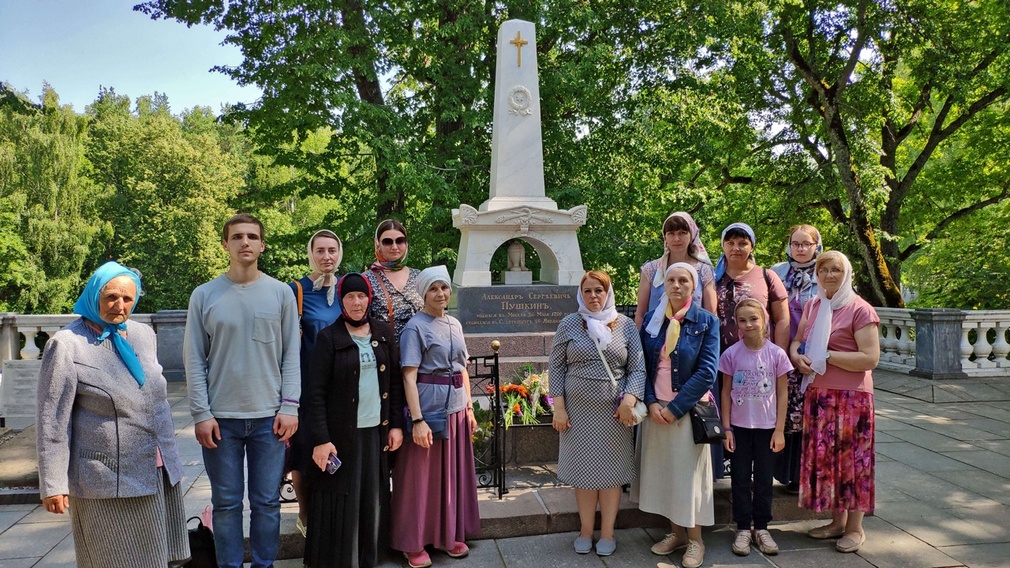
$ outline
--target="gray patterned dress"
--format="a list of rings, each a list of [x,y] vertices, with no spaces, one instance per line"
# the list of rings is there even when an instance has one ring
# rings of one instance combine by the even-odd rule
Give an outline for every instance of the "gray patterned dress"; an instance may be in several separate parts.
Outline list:
[[[563,396],[571,427],[559,435],[558,480],[577,488],[595,490],[610,488],[630,483],[635,477],[633,430],[623,425],[613,417],[618,390],[628,392],[640,399],[644,398],[645,363],[638,331],[633,321],[620,314],[613,326],[613,339],[603,350],[619,388],[614,388],[581,316],[576,313],[563,318],[555,335],[549,363],[550,392],[552,396]]]

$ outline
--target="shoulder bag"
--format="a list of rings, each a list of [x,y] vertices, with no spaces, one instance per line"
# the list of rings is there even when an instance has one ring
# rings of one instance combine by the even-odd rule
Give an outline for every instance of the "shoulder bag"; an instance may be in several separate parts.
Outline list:
[[[717,444],[726,439],[726,435],[721,423],[721,418],[717,407],[714,403],[707,400],[701,400],[689,412],[693,433],[693,437],[695,444]]]

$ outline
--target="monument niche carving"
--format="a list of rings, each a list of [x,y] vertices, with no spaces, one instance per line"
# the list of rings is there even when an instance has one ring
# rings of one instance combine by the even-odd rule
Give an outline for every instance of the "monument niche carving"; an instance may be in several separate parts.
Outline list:
[[[578,228],[586,223],[587,209],[583,204],[565,211],[545,194],[544,169],[535,27],[533,23],[520,20],[507,20],[498,32],[493,121],[491,177],[489,199],[476,208],[464,203],[452,211],[453,225],[462,232],[454,279],[459,318],[466,332],[554,332],[561,318],[577,309],[575,290],[584,272],[577,235]],[[520,243],[514,242],[509,246],[509,268],[503,272],[504,284],[492,285],[490,263],[495,250],[512,240],[521,240],[532,246],[540,261],[540,283],[535,283],[525,264],[525,249],[518,258]]]

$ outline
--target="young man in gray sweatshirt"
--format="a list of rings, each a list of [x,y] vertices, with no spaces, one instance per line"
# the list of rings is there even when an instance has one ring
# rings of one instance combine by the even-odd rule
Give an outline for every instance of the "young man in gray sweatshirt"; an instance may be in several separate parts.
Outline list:
[[[241,568],[243,557],[243,501],[246,475],[244,463],[248,461],[248,497],[251,509],[250,543],[254,568],[268,568],[275,562],[279,543],[280,517],[279,487],[283,469],[285,444],[298,428],[298,407],[300,394],[299,325],[296,301],[288,286],[259,271],[258,258],[265,248],[262,222],[250,215],[239,214],[226,221],[223,231],[223,245],[231,257],[228,272],[194,289],[189,302],[184,344],[184,356],[191,412],[194,418],[196,438],[203,449],[204,464],[212,487],[213,523],[217,562],[223,568]]]

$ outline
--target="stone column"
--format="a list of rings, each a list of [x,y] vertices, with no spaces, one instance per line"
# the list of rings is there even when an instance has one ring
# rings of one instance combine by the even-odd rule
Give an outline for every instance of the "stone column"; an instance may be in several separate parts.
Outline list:
[[[151,315],[151,323],[157,335],[157,343],[158,359],[163,368],[163,373],[168,381],[185,381],[185,371],[183,357],[183,347],[187,310],[163,310]]]
[[[917,309],[912,312],[912,317],[916,323],[916,335],[915,339],[916,353],[916,365],[910,374],[931,379],[967,378],[961,367],[960,342],[964,315],[960,310],[947,308],[930,308],[928,309]]]
[[[8,360],[16,359],[15,355],[20,352],[20,339],[16,324],[16,318],[17,314],[12,312],[2,312],[0,315],[0,362]]]

